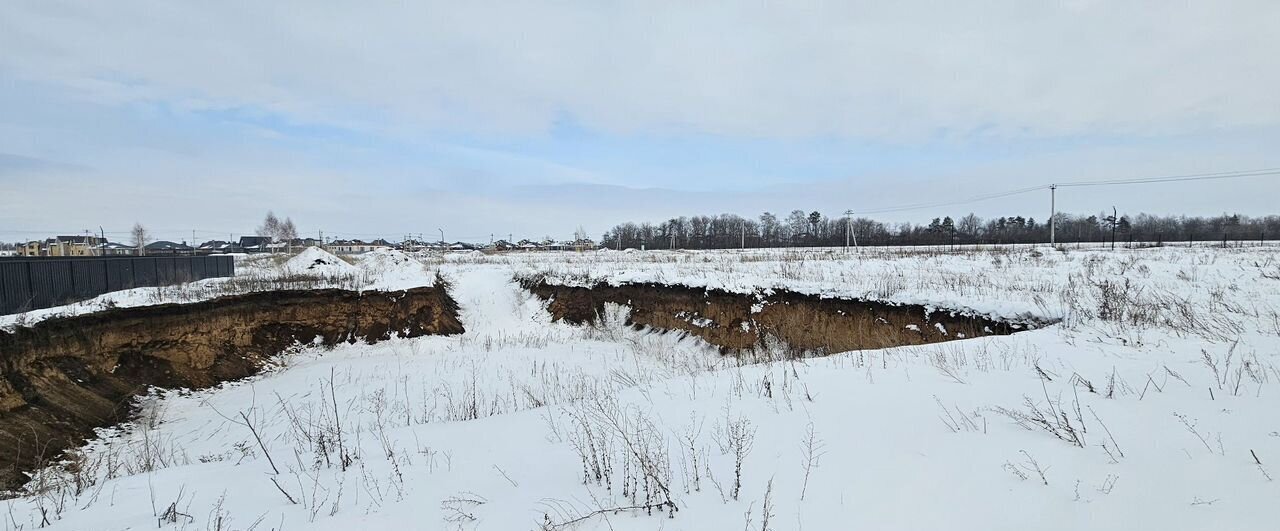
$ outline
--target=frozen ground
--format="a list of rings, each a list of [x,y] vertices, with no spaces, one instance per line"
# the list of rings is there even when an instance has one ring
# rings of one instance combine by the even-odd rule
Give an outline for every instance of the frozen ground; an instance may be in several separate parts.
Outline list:
[[[469,255],[427,260],[450,281],[468,333],[325,349],[301,348],[258,377],[209,390],[158,392],[140,402],[137,422],[104,432],[69,463],[36,476],[22,497],[4,501],[8,529],[531,529],[633,530],[664,529],[1273,529],[1280,518],[1280,413],[1280,255],[1275,248],[1051,251],[1043,248],[1008,252],[806,251]],[[602,325],[581,329],[558,324],[511,279],[534,275],[565,283],[645,281],[749,291],[775,289],[929,304],[988,314],[1061,319],[1055,326],[1008,336],[790,360],[734,360],[692,340],[623,328],[624,309],[614,308]],[[393,273],[361,282],[405,285]]]

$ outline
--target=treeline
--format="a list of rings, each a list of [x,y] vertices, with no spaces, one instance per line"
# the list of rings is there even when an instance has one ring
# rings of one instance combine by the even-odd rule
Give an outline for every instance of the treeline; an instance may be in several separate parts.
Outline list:
[[[1022,216],[1012,216],[984,219],[971,213],[958,218],[947,216],[933,219],[929,224],[898,223],[890,224],[863,217],[829,217],[820,213],[795,210],[785,217],[766,212],[754,219],[728,214],[674,218],[662,223],[623,223],[605,232],[601,243],[609,248],[688,249],[714,249],[747,247],[843,246],[847,242],[871,246],[892,245],[1048,243],[1050,236],[1049,222]],[[1280,237],[1280,216],[1250,217],[1235,214],[1210,217],[1160,216],[1146,214],[1114,216],[1110,213],[1094,215],[1075,215],[1058,213],[1055,239],[1060,243],[1087,242],[1116,242],[1217,241],[1259,240]]]

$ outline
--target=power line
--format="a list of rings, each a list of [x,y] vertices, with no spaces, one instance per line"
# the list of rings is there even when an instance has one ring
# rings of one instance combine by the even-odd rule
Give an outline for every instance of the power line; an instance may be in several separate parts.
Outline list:
[[[1044,184],[1000,192],[978,195],[958,200],[911,204],[899,206],[857,211],[858,214],[879,214],[959,205],[972,203],[1048,189],[1052,186],[1065,187],[1078,187],[1175,182],[1230,179],[1274,175],[1280,175],[1280,168],[1262,168],[1264,169],[1154,177],[1130,178],[1089,181],[1075,181],[1063,183]]]
[[[867,210],[858,210],[857,214],[872,214],[887,213],[957,205],[971,203],[1026,193],[1039,190],[1046,189],[1049,185],[1045,184],[1002,192],[979,195],[960,200],[928,203],[922,203],[877,209]]]
[[[1273,175],[1280,175],[1280,168],[1267,168],[1254,170],[1197,174],[1142,178],[1118,179],[1095,181],[1079,181],[1056,184],[1061,187],[1098,186],[1126,184],[1137,184],[1171,182],[1227,179]]]

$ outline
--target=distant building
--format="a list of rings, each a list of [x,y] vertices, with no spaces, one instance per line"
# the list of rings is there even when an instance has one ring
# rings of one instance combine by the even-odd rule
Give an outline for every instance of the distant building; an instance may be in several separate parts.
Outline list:
[[[200,244],[196,249],[196,254],[220,254],[239,253],[244,251],[238,243],[219,240],[212,240]]]
[[[326,245],[329,251],[339,254],[360,254],[370,252],[374,250],[392,248],[391,244],[385,240],[378,239],[373,242],[366,242],[356,239],[350,240],[335,240]]]
[[[47,242],[48,252],[48,256],[94,256],[97,254],[96,249],[104,240],[94,236],[59,236]]]
[[[101,256],[124,256],[135,255],[137,251],[135,247],[112,242],[107,242],[99,247]]]
[[[242,236],[239,240],[239,246],[243,252],[250,253],[263,253],[272,251],[271,245],[273,241],[271,237],[265,236]]]
[[[288,243],[294,249],[303,249],[307,247],[315,247],[323,245],[321,241],[315,238],[295,238]]]
[[[178,243],[162,240],[145,245],[145,255],[152,256],[181,255],[188,255],[193,254],[194,249],[185,243]]]
[[[14,250],[16,255],[34,257],[42,256],[57,257],[90,256],[97,256],[103,254],[108,242],[100,237],[82,235],[78,236],[70,236],[64,235],[44,240],[30,241],[16,246]]]
[[[17,249],[17,254],[20,256],[34,257],[39,256],[48,256],[44,246],[44,242],[38,241],[30,241],[23,244],[18,244]]]

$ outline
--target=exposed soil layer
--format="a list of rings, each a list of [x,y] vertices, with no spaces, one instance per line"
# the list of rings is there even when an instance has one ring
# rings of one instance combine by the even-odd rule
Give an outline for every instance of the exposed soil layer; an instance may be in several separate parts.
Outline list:
[[[121,422],[130,414],[132,399],[152,386],[175,388],[202,388],[254,374],[273,356],[298,343],[374,342],[397,335],[403,337],[463,333],[456,306],[443,285],[401,291],[359,293],[345,290],[313,290],[262,292],[188,304],[174,304],[111,310],[87,315],[47,320],[11,333],[0,332],[0,488],[15,488],[26,479],[21,472],[32,469],[93,435],[93,429]]]
[[[542,281],[524,282],[524,287],[549,302],[549,310],[555,319],[575,324],[593,323],[608,302],[630,307],[629,324],[638,327],[685,331],[727,351],[740,351],[759,346],[767,336],[775,337],[791,349],[827,353],[923,344],[993,335],[1006,335],[1034,325],[1001,322],[978,316],[969,316],[943,311],[929,312],[924,306],[891,304],[856,300],[829,299],[789,292],[758,296],[695,288],[652,284],[598,285],[590,288],[552,285]]]

